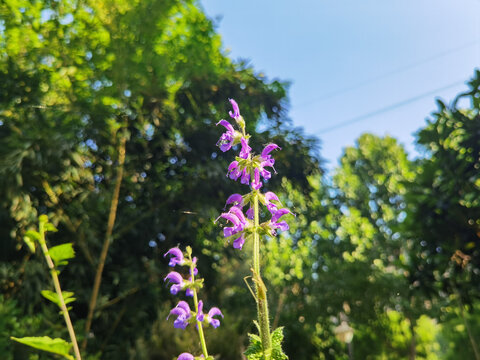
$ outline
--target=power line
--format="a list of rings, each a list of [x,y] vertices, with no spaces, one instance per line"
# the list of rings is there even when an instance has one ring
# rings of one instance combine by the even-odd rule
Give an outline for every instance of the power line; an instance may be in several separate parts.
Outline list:
[[[442,52],[430,57],[407,65],[377,76],[358,83],[350,87],[346,87],[323,95],[295,106],[296,109],[315,103],[323,101],[354,90],[387,77],[397,74],[418,66],[459,51],[472,46],[480,43],[480,38],[471,42],[465,44],[461,46]]]
[[[317,135],[323,134],[332,131],[367,119],[374,116],[396,109],[406,105],[417,101],[423,98],[437,94],[438,92],[466,83],[463,81],[459,81],[448,85],[416,96],[396,103],[379,109],[374,111],[342,122],[333,126],[322,129],[314,133]]]

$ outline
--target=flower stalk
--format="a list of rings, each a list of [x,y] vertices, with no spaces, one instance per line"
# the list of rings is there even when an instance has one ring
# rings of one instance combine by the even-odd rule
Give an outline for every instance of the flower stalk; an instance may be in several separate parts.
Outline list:
[[[170,290],[171,294],[176,295],[181,291],[185,291],[185,296],[193,298],[194,304],[192,311],[186,301],[179,301],[176,307],[171,310],[167,320],[172,315],[178,316],[174,322],[173,327],[184,330],[190,324],[195,324],[197,329],[202,350],[202,355],[197,357],[189,353],[183,353],[178,356],[177,360],[196,360],[200,359],[207,360],[213,360],[213,357],[208,355],[208,352],[203,329],[203,325],[210,325],[214,328],[220,327],[220,320],[214,316],[223,316],[222,312],[216,307],[212,307],[207,314],[203,313],[203,301],[198,299],[198,290],[203,287],[203,279],[194,279],[198,274],[198,269],[196,268],[197,258],[192,256],[192,250],[190,246],[187,246],[185,255],[177,246],[168,250],[164,257],[170,256],[169,266],[174,267],[178,265],[188,267],[189,278],[185,280],[180,273],[173,271],[168,274],[165,278],[171,285]]]
[[[260,336],[262,343],[264,354],[269,354],[271,351],[271,342],[268,304],[266,292],[267,292],[266,288],[262,280],[260,272],[260,237],[258,232],[259,226],[259,206],[258,193],[256,193],[253,200],[254,210],[254,249],[253,254],[254,272],[254,276],[256,292],[257,311]]]
[[[38,241],[43,253],[50,271],[56,294],[57,294],[61,311],[64,317],[65,322],[71,339],[76,360],[81,360],[81,356],[75,333],[64,298],[62,292],[58,276],[58,272],[55,267],[54,263],[49,253],[45,237],[45,224],[46,222],[41,219],[39,223],[39,237]]]
[[[204,335],[202,322],[198,320],[198,316],[196,319],[197,328],[200,341],[202,349],[202,352],[205,358],[208,358],[208,352]],[[190,261],[190,270],[191,280],[193,284],[195,281],[195,265],[193,261],[191,255],[191,248],[187,246],[187,255]],[[197,290],[194,286],[193,291],[193,295],[195,310],[196,313],[199,314],[199,304]]]
[[[261,237],[265,235],[273,237],[277,235],[277,230],[285,231],[289,229],[287,222],[279,219],[284,215],[292,213],[286,208],[282,208],[278,196],[270,191],[262,194],[260,190],[264,184],[263,181],[268,182],[272,175],[270,168],[275,172],[274,166],[275,161],[270,153],[281,148],[277,145],[272,143],[266,145],[261,153],[257,155],[253,154],[249,144],[250,135],[246,133],[245,121],[241,115],[238,105],[234,100],[230,99],[233,110],[229,112],[231,118],[235,119],[239,132],[227,121],[223,119],[216,124],[223,126],[226,130],[221,136],[217,144],[223,153],[236,146],[240,146],[240,152],[230,164],[228,168],[227,177],[250,187],[251,191],[245,195],[233,194],[226,200],[226,206],[230,205],[229,210],[221,214],[217,220],[223,218],[232,224],[223,228],[224,236],[227,242],[233,241],[233,247],[241,250],[246,241],[253,241],[253,266],[252,271],[255,290],[254,296],[257,308],[257,325],[260,337],[251,336],[251,340],[261,343],[261,354],[257,352],[253,355],[252,351],[257,351],[248,349],[245,354],[253,356],[248,359],[259,359],[270,360],[273,352],[281,355],[283,360],[287,358],[277,343],[272,345],[272,340],[266,287],[261,277],[260,244]],[[270,220],[260,223],[260,203],[266,207],[271,216]],[[244,215],[243,208],[248,205],[248,209]],[[281,329],[274,330],[277,334],[281,334]],[[258,349],[258,344],[251,348]]]

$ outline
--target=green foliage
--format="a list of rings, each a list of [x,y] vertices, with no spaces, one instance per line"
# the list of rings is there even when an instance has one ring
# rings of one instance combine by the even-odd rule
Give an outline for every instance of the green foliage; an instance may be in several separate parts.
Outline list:
[[[49,254],[54,262],[56,266],[65,265],[69,264],[67,260],[72,259],[75,257],[75,253],[73,247],[73,243],[66,243],[64,244],[58,245],[53,247],[49,249]]]
[[[477,134],[480,130],[480,109],[478,103],[480,91],[480,71],[477,70],[473,79],[469,82],[470,90],[456,98],[450,106],[438,100],[438,110],[434,113],[424,129],[418,132],[418,143],[422,146],[426,156],[420,160],[415,181],[409,184],[408,206],[408,230],[417,245],[411,255],[411,282],[433,298],[441,294],[453,294],[459,291],[464,301],[469,302],[480,297],[479,287],[470,285],[479,283],[480,253],[480,243],[478,235],[480,220],[480,145]],[[458,107],[460,103],[464,104],[467,99],[472,106],[465,108]]]
[[[61,308],[61,302],[59,297],[58,294],[49,290],[42,290],[41,292],[42,296],[54,303],[60,308]],[[62,294],[64,301],[65,304],[68,304],[76,300],[73,296],[74,294],[73,292],[63,291],[62,290]]]
[[[271,338],[272,348],[270,354],[264,354],[260,337],[254,334],[248,334],[250,342],[248,348],[244,353],[247,357],[248,360],[285,360],[289,358],[284,354],[282,349],[283,333],[283,328],[281,327],[276,329],[271,333]]]
[[[60,355],[70,360],[74,360],[74,357],[69,354],[72,344],[69,343],[62,339],[58,338],[53,339],[44,335],[43,337],[27,337],[19,338],[11,337],[11,339],[15,341],[29,346],[40,350]]]
[[[246,355],[248,360],[263,360],[264,358],[263,349],[260,337],[258,335],[252,334],[249,333],[248,336],[250,341],[248,347],[244,353],[244,355]]]

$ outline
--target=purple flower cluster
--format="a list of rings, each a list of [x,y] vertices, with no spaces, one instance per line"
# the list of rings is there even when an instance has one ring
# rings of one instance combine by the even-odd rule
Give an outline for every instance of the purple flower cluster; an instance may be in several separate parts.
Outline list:
[[[227,176],[235,181],[239,179],[242,184],[250,185],[253,192],[257,192],[261,203],[266,206],[271,215],[271,220],[260,226],[270,235],[275,236],[278,229],[284,231],[289,229],[288,223],[279,219],[284,215],[291,213],[287,208],[279,208],[280,203],[278,197],[272,192],[268,192],[263,195],[258,191],[263,185],[262,181],[268,181],[272,175],[268,168],[274,169],[275,161],[270,152],[281,148],[276,144],[272,143],[265,146],[260,155],[252,155],[252,149],[248,143],[250,136],[245,133],[245,123],[242,117],[237,103],[233,99],[229,99],[234,111],[228,112],[236,122],[241,131],[235,130],[232,124],[223,119],[216,124],[224,126],[227,130],[220,138],[217,144],[224,153],[237,144],[241,145],[239,154],[236,158],[228,167]],[[242,248],[253,227],[254,214],[251,202],[251,196],[247,195],[233,194],[228,198],[226,205],[232,205],[228,211],[219,216],[227,221],[232,225],[223,228],[224,236],[228,241],[233,239],[233,247],[238,249]],[[243,207],[250,203],[250,207],[243,215]]]
[[[202,287],[203,280],[194,278],[198,275],[198,270],[196,266],[197,261],[196,257],[191,258],[191,250],[188,246],[186,256],[177,246],[167,251],[163,257],[169,256],[169,266],[174,267],[178,265],[189,267],[189,276],[187,281],[179,272],[172,271],[166,276],[164,280],[171,284],[170,291],[174,296],[181,290],[186,290],[186,296],[194,297],[195,308],[191,309],[189,305],[186,301],[179,301],[177,305],[172,309],[167,317],[167,321],[171,315],[176,316],[173,324],[175,328],[181,329],[185,330],[190,323],[196,323],[197,328],[202,326],[203,323],[208,324],[215,328],[220,327],[220,321],[217,317],[223,317],[222,312],[217,307],[213,307],[205,314],[203,311],[203,300],[197,301],[197,289]],[[196,358],[188,353],[182,353],[176,360],[192,360]]]

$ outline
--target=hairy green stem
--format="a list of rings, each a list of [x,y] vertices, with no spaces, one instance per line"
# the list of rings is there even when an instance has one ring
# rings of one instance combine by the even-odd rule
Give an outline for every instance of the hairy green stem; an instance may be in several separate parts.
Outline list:
[[[207,358],[208,360],[208,353],[205,339],[203,329],[202,322],[196,320],[199,337],[202,349],[202,352],[206,360]],[[196,288],[193,288],[193,297],[194,301],[195,311],[198,315],[199,308],[198,310],[198,299],[197,292]],[[192,260],[190,255],[189,255],[191,263],[190,266],[191,280],[193,284],[194,282],[194,271],[195,265]]]
[[[39,243],[40,245],[50,271],[51,276],[53,281],[55,290],[59,299],[61,311],[64,317],[67,328],[72,342],[75,356],[76,360],[81,360],[80,352],[76,338],[75,332],[66,306],[62,292],[58,276],[57,271],[53,262],[49,254],[47,244],[46,246],[44,223],[40,221],[39,228],[39,232],[40,236]]]
[[[264,353],[264,356],[271,353],[270,327],[269,320],[269,315],[266,288],[260,274],[260,239],[258,231],[259,225],[259,204],[258,193],[256,193],[254,197],[254,224],[255,228],[254,235],[254,248],[253,255],[254,271],[253,278],[255,283],[258,319],[260,336]]]

